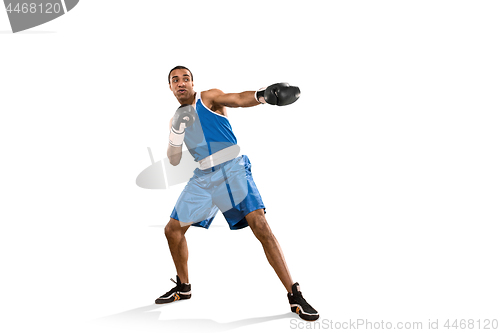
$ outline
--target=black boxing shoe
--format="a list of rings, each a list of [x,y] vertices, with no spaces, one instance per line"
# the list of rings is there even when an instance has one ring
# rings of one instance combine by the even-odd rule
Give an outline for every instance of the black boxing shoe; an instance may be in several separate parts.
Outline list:
[[[292,287],[292,293],[288,293],[287,296],[291,307],[291,311],[297,313],[301,319],[308,321],[314,321],[318,319],[320,314],[316,311],[313,307],[309,305],[303,297],[298,283],[295,283]]]
[[[179,278],[177,275],[177,282],[172,279],[169,279],[173,282],[176,283],[176,287],[173,288],[169,291],[155,300],[155,304],[163,304],[185,299],[191,299],[191,285],[186,283],[181,283]]]

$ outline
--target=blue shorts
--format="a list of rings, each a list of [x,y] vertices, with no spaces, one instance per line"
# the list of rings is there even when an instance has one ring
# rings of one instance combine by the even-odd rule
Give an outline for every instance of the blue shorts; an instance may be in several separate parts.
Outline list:
[[[245,154],[206,170],[201,170],[197,168],[181,194],[170,217],[187,224],[208,229],[218,211],[222,212],[231,230],[237,230],[248,226],[245,216],[249,213],[258,209],[265,209],[262,199],[253,179],[251,171],[251,163]]]

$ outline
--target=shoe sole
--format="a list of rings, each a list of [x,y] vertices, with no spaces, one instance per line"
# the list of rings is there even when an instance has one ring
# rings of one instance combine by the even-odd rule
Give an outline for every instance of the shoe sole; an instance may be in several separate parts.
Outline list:
[[[171,303],[176,301],[189,299],[191,298],[191,294],[186,295],[178,294],[177,293],[172,296],[168,298],[159,298],[155,300],[155,303],[158,304],[162,304]]]
[[[300,318],[307,321],[315,321],[319,318],[319,314],[310,314],[303,312],[300,306],[291,306],[291,312],[293,312],[299,315]]]

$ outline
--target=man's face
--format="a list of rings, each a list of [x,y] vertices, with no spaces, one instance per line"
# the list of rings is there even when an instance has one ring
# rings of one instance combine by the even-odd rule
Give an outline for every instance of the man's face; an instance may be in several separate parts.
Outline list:
[[[193,87],[194,85],[189,71],[185,69],[176,69],[170,74],[170,78],[169,85],[170,89],[174,94],[174,95],[179,101],[186,100],[193,96],[194,92]]]

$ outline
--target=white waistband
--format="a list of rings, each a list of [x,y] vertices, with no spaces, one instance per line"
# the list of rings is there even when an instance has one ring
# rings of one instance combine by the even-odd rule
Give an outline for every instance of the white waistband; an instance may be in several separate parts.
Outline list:
[[[205,170],[215,166],[233,159],[239,155],[240,149],[239,145],[233,145],[218,151],[215,153],[199,161],[200,165],[200,170]]]

